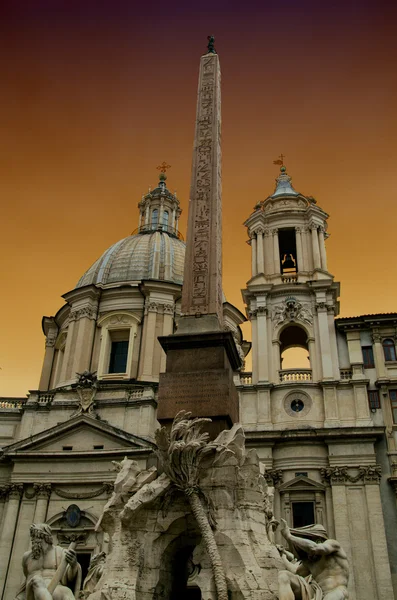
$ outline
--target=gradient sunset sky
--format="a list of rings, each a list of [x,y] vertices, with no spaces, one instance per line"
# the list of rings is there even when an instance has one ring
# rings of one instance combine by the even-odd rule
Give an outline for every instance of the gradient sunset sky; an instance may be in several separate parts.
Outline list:
[[[54,314],[64,304],[61,295],[72,289],[86,269],[114,242],[129,235],[138,225],[137,203],[149,187],[157,184],[156,166],[164,160],[171,164],[167,184],[171,190],[176,189],[184,210],[180,228],[185,234],[199,60],[206,48],[207,35],[214,33],[222,70],[224,260],[224,289],[228,300],[244,311],[240,291],[250,277],[250,251],[243,223],[257,202],[272,193],[278,169],[272,162],[282,152],[295,189],[316,198],[319,205],[330,214],[327,247],[329,268],[341,285],[341,316],[397,311],[397,286],[395,250],[397,202],[397,46],[395,30],[397,10],[394,2],[361,0],[328,1],[312,0],[256,1],[215,0],[211,2],[108,0],[3,0],[0,10],[1,137],[0,148],[1,240],[1,277],[0,396],[24,396],[28,390],[37,388],[44,351],[41,316]]]

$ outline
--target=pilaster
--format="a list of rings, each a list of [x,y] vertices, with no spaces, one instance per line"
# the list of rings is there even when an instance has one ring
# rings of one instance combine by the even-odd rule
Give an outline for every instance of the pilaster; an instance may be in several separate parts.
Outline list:
[[[8,484],[8,501],[5,510],[5,517],[3,522],[3,526],[0,538],[0,563],[2,566],[0,573],[0,595],[3,592],[8,572],[8,568],[12,547],[15,530],[17,522],[21,498],[23,493],[23,484]]]

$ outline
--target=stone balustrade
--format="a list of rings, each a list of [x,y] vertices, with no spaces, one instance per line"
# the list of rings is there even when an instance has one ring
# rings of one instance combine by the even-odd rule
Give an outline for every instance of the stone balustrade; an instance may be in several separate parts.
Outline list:
[[[342,369],[341,368],[340,373],[341,380],[350,380],[352,377],[352,369]]]
[[[282,283],[297,283],[298,279],[297,275],[283,275],[281,279],[282,279]]]
[[[284,383],[285,382],[293,382],[312,381],[312,369],[285,369],[279,371],[280,382]]]
[[[0,410],[18,409],[22,409],[24,404],[25,404],[25,401],[18,399],[7,399],[4,398],[0,399]]]
[[[240,385],[252,385],[252,372],[245,372],[245,371],[240,373]]]

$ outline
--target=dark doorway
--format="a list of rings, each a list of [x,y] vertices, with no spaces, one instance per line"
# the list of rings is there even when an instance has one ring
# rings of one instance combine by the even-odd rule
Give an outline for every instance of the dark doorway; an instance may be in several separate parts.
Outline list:
[[[293,523],[293,527],[303,527],[309,525],[315,524],[314,509],[314,502],[292,502]]]
[[[172,570],[172,588],[170,598],[170,600],[201,600],[201,590],[196,586],[188,587],[187,584],[190,573],[191,575],[192,561],[192,555],[194,550],[194,546],[185,546],[176,552],[173,559]]]
[[[82,571],[82,585],[84,581],[88,572],[91,558],[91,553],[87,552],[78,552],[77,555],[77,560],[81,567]]]

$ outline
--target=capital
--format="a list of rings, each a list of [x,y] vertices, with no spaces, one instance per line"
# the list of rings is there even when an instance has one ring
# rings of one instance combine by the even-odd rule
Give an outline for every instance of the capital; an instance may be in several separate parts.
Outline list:
[[[51,491],[52,487],[50,483],[34,483],[33,486],[35,492],[38,498],[49,498],[51,494]]]

